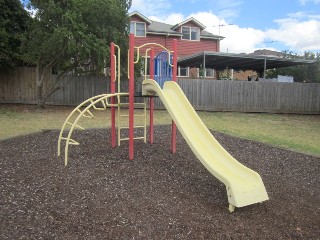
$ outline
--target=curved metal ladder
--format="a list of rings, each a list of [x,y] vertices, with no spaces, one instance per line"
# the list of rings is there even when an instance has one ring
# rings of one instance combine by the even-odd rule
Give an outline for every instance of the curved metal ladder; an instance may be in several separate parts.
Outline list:
[[[83,102],[74,109],[69,115],[65,121],[61,129],[58,140],[58,157],[61,153],[61,140],[66,140],[65,149],[65,166],[68,162],[68,153],[69,145],[79,145],[79,142],[71,138],[72,133],[75,128],[81,129],[82,130],[86,130],[78,124],[78,120],[79,121],[81,117],[94,118],[94,116],[90,110],[90,108],[97,110],[106,110],[107,107],[113,107],[111,106],[117,107],[120,103],[120,97],[130,95],[127,93],[116,93],[112,94],[104,94],[95,96]],[[108,99],[112,97],[118,97],[118,103],[114,104],[108,103]],[[67,125],[71,125],[67,136],[63,138],[63,134],[65,130]],[[75,116],[77,116],[71,124],[70,119]],[[98,103],[102,104],[102,107],[97,107]]]

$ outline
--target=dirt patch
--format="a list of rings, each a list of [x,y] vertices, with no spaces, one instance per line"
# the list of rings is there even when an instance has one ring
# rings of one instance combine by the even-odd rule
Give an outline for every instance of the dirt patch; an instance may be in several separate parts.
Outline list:
[[[239,161],[259,173],[264,181],[270,200],[263,203],[236,209],[234,213],[229,213],[225,186],[210,174],[195,157],[182,137],[178,134],[177,144],[178,150],[176,154],[170,154],[170,126],[157,126],[155,134],[155,142],[152,146],[139,141],[135,141],[135,161],[128,160],[127,142],[112,150],[110,144],[110,130],[92,130],[75,133],[75,138],[82,145],[70,147],[69,166],[64,167],[62,158],[57,158],[56,150],[58,131],[52,131],[15,138],[0,142],[0,189],[1,239],[103,239],[320,239],[320,211],[319,207],[320,189],[320,158],[313,157],[218,133],[213,133],[219,142]]]

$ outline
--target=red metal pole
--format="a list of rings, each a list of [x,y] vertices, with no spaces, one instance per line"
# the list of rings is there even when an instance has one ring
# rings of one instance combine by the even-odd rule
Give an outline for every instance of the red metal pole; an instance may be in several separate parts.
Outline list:
[[[178,52],[177,45],[177,41],[175,38],[173,41],[173,64],[172,75],[173,75],[172,79],[175,83],[177,80],[177,57],[178,55],[177,50]],[[174,154],[176,151],[176,125],[174,121],[172,121],[172,139],[171,150]]]
[[[111,69],[110,88],[111,93],[115,93],[115,81],[114,81],[116,76],[115,69],[115,57],[114,59],[115,51],[115,47],[113,41],[110,45],[110,55]],[[116,147],[116,133],[115,114],[115,108],[113,105],[111,108],[111,131],[112,147]],[[115,102],[115,100],[113,96],[111,99],[111,103],[114,104]]]
[[[149,138],[150,144],[153,144],[154,140],[154,123],[153,119],[154,113],[154,98],[152,97],[150,97],[150,103],[149,101],[150,109],[150,116],[149,133]],[[150,79],[154,79],[154,48],[151,49],[150,58]]]
[[[134,35],[130,33],[129,40],[129,89],[129,159],[132,160],[134,159]]]

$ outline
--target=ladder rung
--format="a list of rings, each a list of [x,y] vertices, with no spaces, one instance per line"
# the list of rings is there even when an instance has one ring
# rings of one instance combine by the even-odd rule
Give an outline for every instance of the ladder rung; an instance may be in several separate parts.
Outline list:
[[[94,116],[89,109],[86,111],[90,116],[83,114],[84,117],[93,118],[94,118]]]
[[[144,106],[147,104],[143,103],[134,103],[134,106],[139,105]],[[123,106],[129,106],[129,103],[121,103],[118,105]]]
[[[147,115],[143,115],[139,114],[141,115],[137,114],[139,115],[135,114],[134,117],[144,117]],[[129,117],[129,115],[125,114],[127,115],[119,115],[122,117]]]
[[[132,138],[137,140],[140,139],[145,139],[145,137],[134,137],[136,138]]]
[[[93,104],[93,100],[91,100],[91,104],[92,104],[94,105],[92,105],[95,110],[106,110],[106,106],[103,100],[99,101],[100,102],[102,103],[103,107],[104,108],[98,107],[96,107],[95,104]]]
[[[86,111],[89,115],[87,115],[84,113],[82,113],[82,111],[79,109],[77,109],[78,112],[83,114],[82,115],[83,117],[92,118],[90,119],[94,118],[93,114],[91,113],[89,109]]]
[[[138,126],[134,126],[134,128],[143,128],[146,127],[142,125],[140,126],[136,125]],[[129,127],[117,127],[120,129],[129,129]]]
[[[74,124],[74,126],[82,130],[84,130],[86,129],[82,127],[77,124]],[[72,126],[73,124],[69,122],[66,122]]]
[[[135,137],[132,139],[136,140],[141,139],[145,139],[145,137]],[[129,138],[120,138],[120,141],[124,141],[129,140]]]
[[[76,141],[70,138],[69,141],[69,145],[79,145],[79,142]],[[62,137],[61,139],[63,140],[67,140],[69,138]]]

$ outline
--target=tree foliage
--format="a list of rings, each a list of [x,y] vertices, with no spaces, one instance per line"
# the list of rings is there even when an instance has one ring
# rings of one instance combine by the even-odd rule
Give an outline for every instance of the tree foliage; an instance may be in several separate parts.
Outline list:
[[[0,50],[0,70],[6,70],[12,68],[16,66],[22,62],[23,56],[21,49],[21,41],[24,35],[28,28],[28,22],[29,16],[27,12],[19,0],[0,0]]]
[[[131,2],[127,0],[30,0],[28,5],[35,13],[27,39],[24,46],[27,53],[26,57],[28,61],[34,62],[37,66],[38,105],[43,105],[48,97],[61,86],[61,80],[63,75],[72,71],[80,74],[84,70],[83,66],[90,66],[90,71],[96,74],[102,72],[102,68],[109,65],[109,46],[112,41],[117,43],[122,49],[126,49],[127,43],[127,37],[128,21],[127,12]],[[43,94],[43,84],[46,73],[53,70],[59,73],[57,82],[52,88]],[[126,59],[125,53],[121,58]]]
[[[313,60],[317,61],[313,64],[295,66],[279,68],[277,69],[267,70],[267,77],[269,78],[273,78],[278,76],[279,75],[284,75],[293,76],[295,82],[320,82],[320,53],[308,52],[304,52],[304,55],[302,56],[288,51],[284,51],[287,57],[294,59],[302,59]]]

